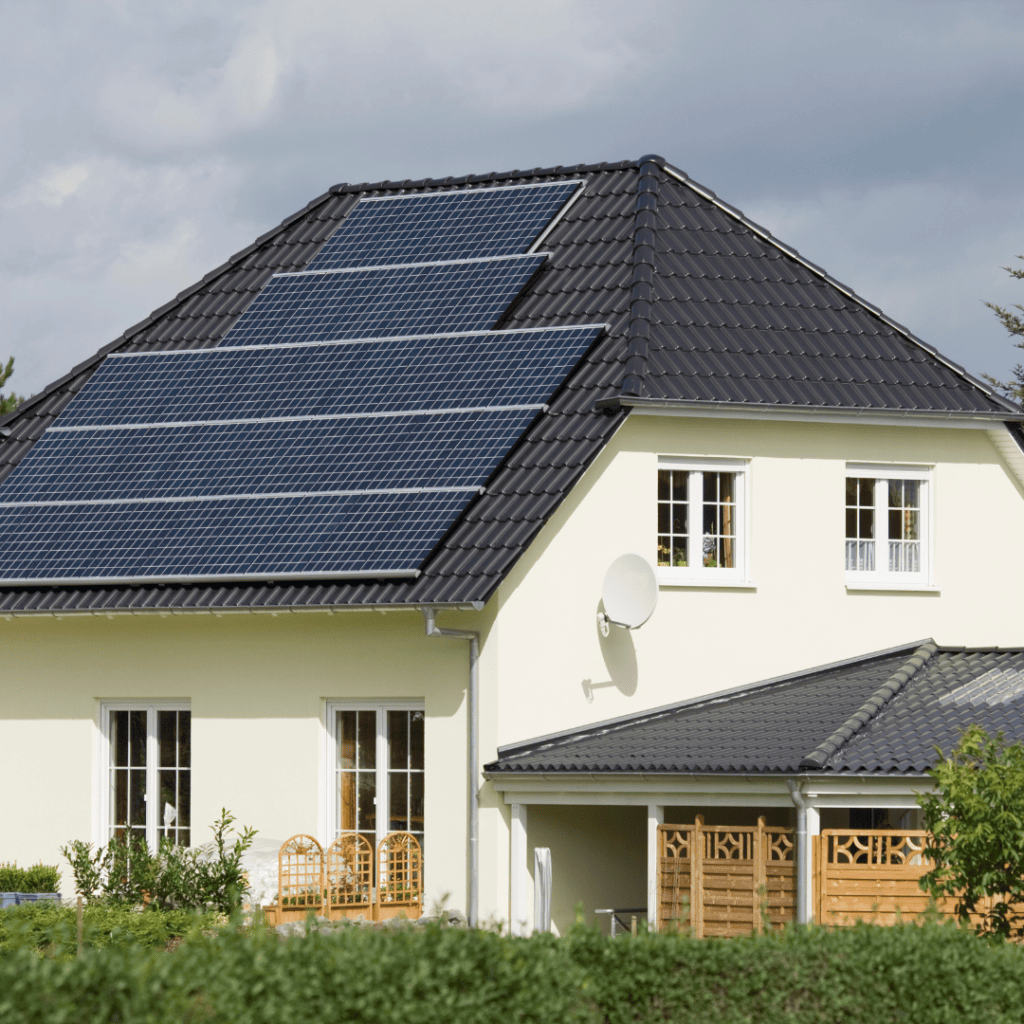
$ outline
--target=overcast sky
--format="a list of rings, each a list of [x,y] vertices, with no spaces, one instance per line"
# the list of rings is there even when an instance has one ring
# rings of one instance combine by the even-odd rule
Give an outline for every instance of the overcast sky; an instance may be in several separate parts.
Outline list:
[[[16,356],[14,384],[23,395],[37,391],[336,182],[463,174],[661,154],[974,373],[1006,376],[1020,355],[982,300],[1024,303],[1024,282],[1012,282],[1001,268],[1024,251],[1024,2],[841,2],[837,0],[431,0],[404,2],[74,0],[0,0],[0,355]]]

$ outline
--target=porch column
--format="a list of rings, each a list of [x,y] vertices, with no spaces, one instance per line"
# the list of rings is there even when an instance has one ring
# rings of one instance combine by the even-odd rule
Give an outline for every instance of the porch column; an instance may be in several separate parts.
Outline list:
[[[527,805],[514,802],[511,806],[510,850],[510,933],[514,936],[531,934],[528,894],[529,881],[527,854]]]
[[[664,806],[649,804],[647,808],[647,910],[648,928],[653,932],[657,927],[658,895],[658,826],[664,823]]]
[[[821,828],[820,823],[820,811],[818,807],[808,803],[806,809],[807,855],[800,867],[800,884],[805,894],[806,923],[813,923],[817,918],[819,909],[814,898],[815,894],[815,877],[814,866]]]

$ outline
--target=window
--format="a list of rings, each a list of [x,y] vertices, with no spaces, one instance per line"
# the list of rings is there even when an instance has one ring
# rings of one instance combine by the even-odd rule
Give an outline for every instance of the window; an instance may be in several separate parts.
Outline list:
[[[104,844],[114,837],[131,832],[143,838],[154,851],[163,836],[176,844],[188,846],[191,840],[191,715],[186,702],[156,703],[131,701],[101,705],[101,760],[103,781],[100,800],[101,816],[100,833]]]
[[[424,714],[422,702],[395,702],[382,703],[332,702],[328,704],[327,719],[331,753],[331,767],[329,825],[331,840],[344,831],[360,831],[374,849],[389,831],[408,831],[423,844],[424,820]]]
[[[845,566],[848,583],[927,584],[929,571],[928,506],[930,471],[917,467],[848,465],[846,481],[846,529]]]
[[[695,461],[661,458],[658,470],[658,515],[657,560],[661,582],[728,583],[742,582],[746,577],[745,495],[746,463],[738,460]]]

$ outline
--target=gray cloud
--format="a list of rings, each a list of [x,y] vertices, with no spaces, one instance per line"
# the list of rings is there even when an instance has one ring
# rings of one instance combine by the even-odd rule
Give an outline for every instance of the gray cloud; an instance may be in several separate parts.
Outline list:
[[[473,0],[367,4],[296,1],[172,4],[110,2],[26,4],[9,0],[0,7],[0,352],[16,355],[18,388],[36,391],[334,182],[445,175],[661,153],[971,370],[1007,374],[1017,354],[981,300],[1020,301],[1020,289],[998,268],[1024,249],[1021,113],[1024,73],[1018,57],[1024,6],[1016,3],[714,2],[710,0],[523,0],[500,8]]]

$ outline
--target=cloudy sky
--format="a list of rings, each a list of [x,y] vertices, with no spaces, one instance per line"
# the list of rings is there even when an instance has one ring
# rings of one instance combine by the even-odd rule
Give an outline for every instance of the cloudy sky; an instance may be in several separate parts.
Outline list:
[[[1024,251],[1024,3],[807,0],[385,0],[296,0],[156,3],[149,0],[0,1],[0,355],[16,356],[15,386],[24,395],[38,390],[336,182],[445,175],[661,154],[973,372],[1006,376],[1020,354],[982,301],[1024,302],[1024,282],[1012,282],[1001,268]]]

